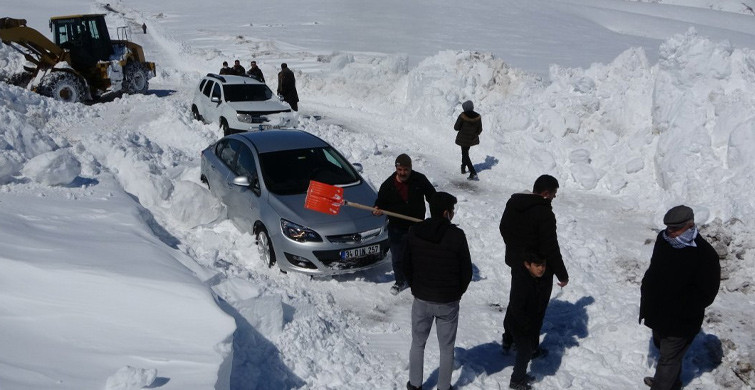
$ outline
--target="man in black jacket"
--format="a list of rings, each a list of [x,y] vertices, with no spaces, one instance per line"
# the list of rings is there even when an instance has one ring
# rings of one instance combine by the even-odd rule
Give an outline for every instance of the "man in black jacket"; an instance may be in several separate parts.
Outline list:
[[[693,210],[683,204],[670,209],[664,216],[664,224],[668,227],[658,234],[648,269],[643,278],[641,287],[640,324],[644,318],[646,326],[652,329],[653,343],[661,351],[654,377],[646,377],[643,381],[654,390],[674,390],[681,389],[681,371],[683,357],[700,329],[703,321],[705,308],[712,304],[718,292],[720,281],[720,265],[718,255],[709,243],[699,234],[694,222]]]
[[[431,217],[411,227],[408,234],[404,251],[404,272],[414,298],[412,309],[412,341],[410,351],[408,390],[422,389],[423,376],[424,349],[434,320],[435,321],[440,353],[440,360],[437,387],[442,390],[451,389],[450,383],[453,370],[454,350],[458,321],[459,303],[472,278],[472,265],[467,241],[464,232],[450,222],[454,214],[455,197],[445,192],[436,192],[429,201]]]
[[[277,94],[282,97],[285,102],[289,104],[293,111],[298,111],[298,100],[299,102],[298,93],[295,84],[296,82],[294,73],[288,67],[286,63],[281,63],[281,70],[278,74],[278,81]]]
[[[530,252],[546,259],[546,269],[543,279],[546,289],[542,295],[541,306],[546,307],[552,290],[553,276],[557,277],[559,286],[564,287],[569,282],[569,277],[561,255],[556,232],[556,220],[552,209],[551,202],[556,196],[559,185],[557,179],[549,175],[542,175],[535,180],[532,192],[528,192],[513,194],[507,203],[499,227],[500,232],[506,245],[505,262],[511,269],[512,279],[516,278],[518,273],[527,273],[522,260],[525,253]],[[548,352],[539,346],[539,336],[544,316],[544,311],[535,324],[537,331],[532,340],[533,357],[542,356]],[[514,341],[507,327],[509,311],[507,310],[504,320],[504,333],[502,337],[502,347],[506,353]]]
[[[381,185],[374,205],[375,207],[374,215],[382,215],[384,210],[424,220],[426,211],[425,200],[429,201],[436,191],[424,174],[412,170],[412,160],[407,154],[400,154],[395,161],[395,173],[391,174]],[[405,239],[409,229],[415,222],[395,217],[388,216],[388,232],[395,283],[391,288],[391,294],[396,295],[401,291],[408,287],[403,274],[402,261],[402,256]]]
[[[265,83],[265,82],[264,76],[261,70],[257,65],[256,61],[251,61],[250,65],[250,69],[247,71],[247,75],[256,79],[261,82]]]

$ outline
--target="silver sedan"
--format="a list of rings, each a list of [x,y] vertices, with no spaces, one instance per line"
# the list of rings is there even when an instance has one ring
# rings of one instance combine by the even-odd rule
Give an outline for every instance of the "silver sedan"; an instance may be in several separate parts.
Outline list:
[[[344,199],[357,203],[372,204],[377,196],[376,191],[342,155],[325,141],[309,133],[298,130],[274,130],[235,134],[222,138],[201,152],[201,180],[209,186],[211,192],[225,204],[228,216],[240,230],[255,235],[260,257],[269,268],[277,263],[281,270],[321,275],[332,275],[358,271],[374,267],[385,260],[389,248],[385,217],[375,217],[368,211],[343,206],[337,215],[326,214],[303,208],[310,179],[344,188]]]

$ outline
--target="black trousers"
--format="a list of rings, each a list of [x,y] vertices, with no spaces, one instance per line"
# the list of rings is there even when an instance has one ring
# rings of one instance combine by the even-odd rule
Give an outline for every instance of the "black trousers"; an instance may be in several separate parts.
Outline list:
[[[666,336],[657,331],[653,330],[653,343],[660,351],[660,357],[657,363],[653,384],[650,390],[679,390],[682,388],[681,375],[683,358],[690,346],[695,336],[687,337]]]
[[[547,271],[543,276],[545,283],[542,297],[540,302],[536,302],[539,307],[547,307],[553,287],[553,274],[549,274]],[[532,335],[531,343],[533,350],[539,346],[539,337],[544,319],[545,311],[543,313],[537,320],[535,325],[537,332]],[[504,331],[503,338],[511,341],[514,336],[509,328],[509,319],[508,307],[503,322]],[[511,267],[512,280],[514,277],[516,272],[529,272],[522,266],[517,267]],[[514,337],[513,342],[517,344],[517,340]],[[516,348],[520,348],[518,344]]]
[[[467,168],[470,173],[470,174],[475,175],[476,173],[475,169],[473,165],[469,156],[469,152],[470,148],[469,146],[461,146],[462,162],[462,166],[467,167]]]

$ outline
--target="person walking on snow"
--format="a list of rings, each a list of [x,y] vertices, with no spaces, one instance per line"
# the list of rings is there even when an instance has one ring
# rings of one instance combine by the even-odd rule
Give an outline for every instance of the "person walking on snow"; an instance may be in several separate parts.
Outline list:
[[[436,191],[425,175],[412,169],[412,160],[407,154],[400,154],[395,161],[395,172],[384,181],[380,186],[375,204],[374,215],[383,215],[382,210],[385,210],[420,219],[425,219],[425,199],[429,202]],[[395,280],[395,284],[390,289],[391,294],[396,295],[408,287],[404,276],[402,259],[405,239],[409,229],[415,222],[388,215],[388,232],[390,249]]]
[[[288,67],[286,63],[281,63],[281,70],[278,74],[278,81],[277,94],[282,97],[285,102],[289,104],[293,111],[298,111],[298,103],[299,99],[295,84],[295,75]]]
[[[643,382],[653,390],[678,390],[682,388],[681,375],[683,358],[695,337],[700,332],[706,308],[712,304],[717,295],[720,283],[720,267],[719,256],[713,248],[699,233],[694,221],[694,214],[692,209],[682,204],[668,210],[663,219],[666,228],[657,235],[649,266],[642,280],[639,322],[645,321],[645,325],[652,329],[652,338],[654,346],[660,350],[660,356],[657,363],[654,377],[645,377]]]
[[[531,252],[524,252],[520,260],[527,272],[518,272],[512,275],[511,288],[507,310],[508,328],[517,346],[515,362],[509,385],[510,389],[521,390],[529,390],[533,388],[530,384],[535,378],[526,374],[527,366],[532,357],[533,347],[531,340],[539,337],[540,330],[537,325],[540,320],[544,315],[550,295],[550,282],[543,280],[546,269],[546,262],[544,258]]]
[[[451,381],[454,364],[454,348],[457,331],[460,299],[467,289],[473,274],[468,242],[463,231],[451,222],[457,200],[453,195],[443,192],[436,192],[430,200],[430,218],[416,224],[410,228],[407,236],[403,259],[404,274],[414,297],[411,313],[412,339],[409,356],[409,380],[407,390],[422,389],[425,346],[434,320],[440,351],[440,361],[438,373],[437,388],[441,390],[452,390]]]
[[[464,174],[469,170],[469,180],[478,180],[478,176],[469,156],[469,151],[471,147],[480,143],[479,136],[482,131],[481,115],[474,111],[474,106],[472,101],[467,100],[462,105],[463,111],[457,118],[454,128],[457,132],[455,143],[461,147],[461,173]]]
[[[546,259],[546,269],[543,278],[544,291],[540,298],[540,305],[547,307],[553,285],[553,276],[558,277],[558,286],[563,287],[568,284],[569,277],[561,255],[556,232],[556,219],[552,209],[551,202],[556,196],[559,185],[557,179],[549,175],[541,175],[534,183],[532,192],[526,192],[513,194],[507,203],[500,222],[499,229],[506,246],[505,262],[511,269],[512,280],[521,277],[522,273],[528,272],[523,263],[524,253],[531,252]],[[539,337],[545,312],[543,312],[532,326],[538,331],[533,333],[531,344],[533,351],[533,358],[545,356],[548,351],[539,346]],[[509,328],[510,324],[510,312],[507,308],[503,324],[502,347],[505,352],[509,350],[514,340]]]

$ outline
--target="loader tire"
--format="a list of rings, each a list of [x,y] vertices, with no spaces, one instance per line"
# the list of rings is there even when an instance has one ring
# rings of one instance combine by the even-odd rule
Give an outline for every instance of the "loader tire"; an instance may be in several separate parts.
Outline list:
[[[129,94],[138,94],[136,93],[146,94],[149,87],[149,76],[147,68],[143,64],[136,62],[129,62],[124,69],[124,79],[123,83],[125,92]]]
[[[86,96],[85,86],[80,77],[72,73],[59,71],[50,73],[42,78],[38,91],[42,95],[47,96],[60,101],[73,103],[83,101]]]

